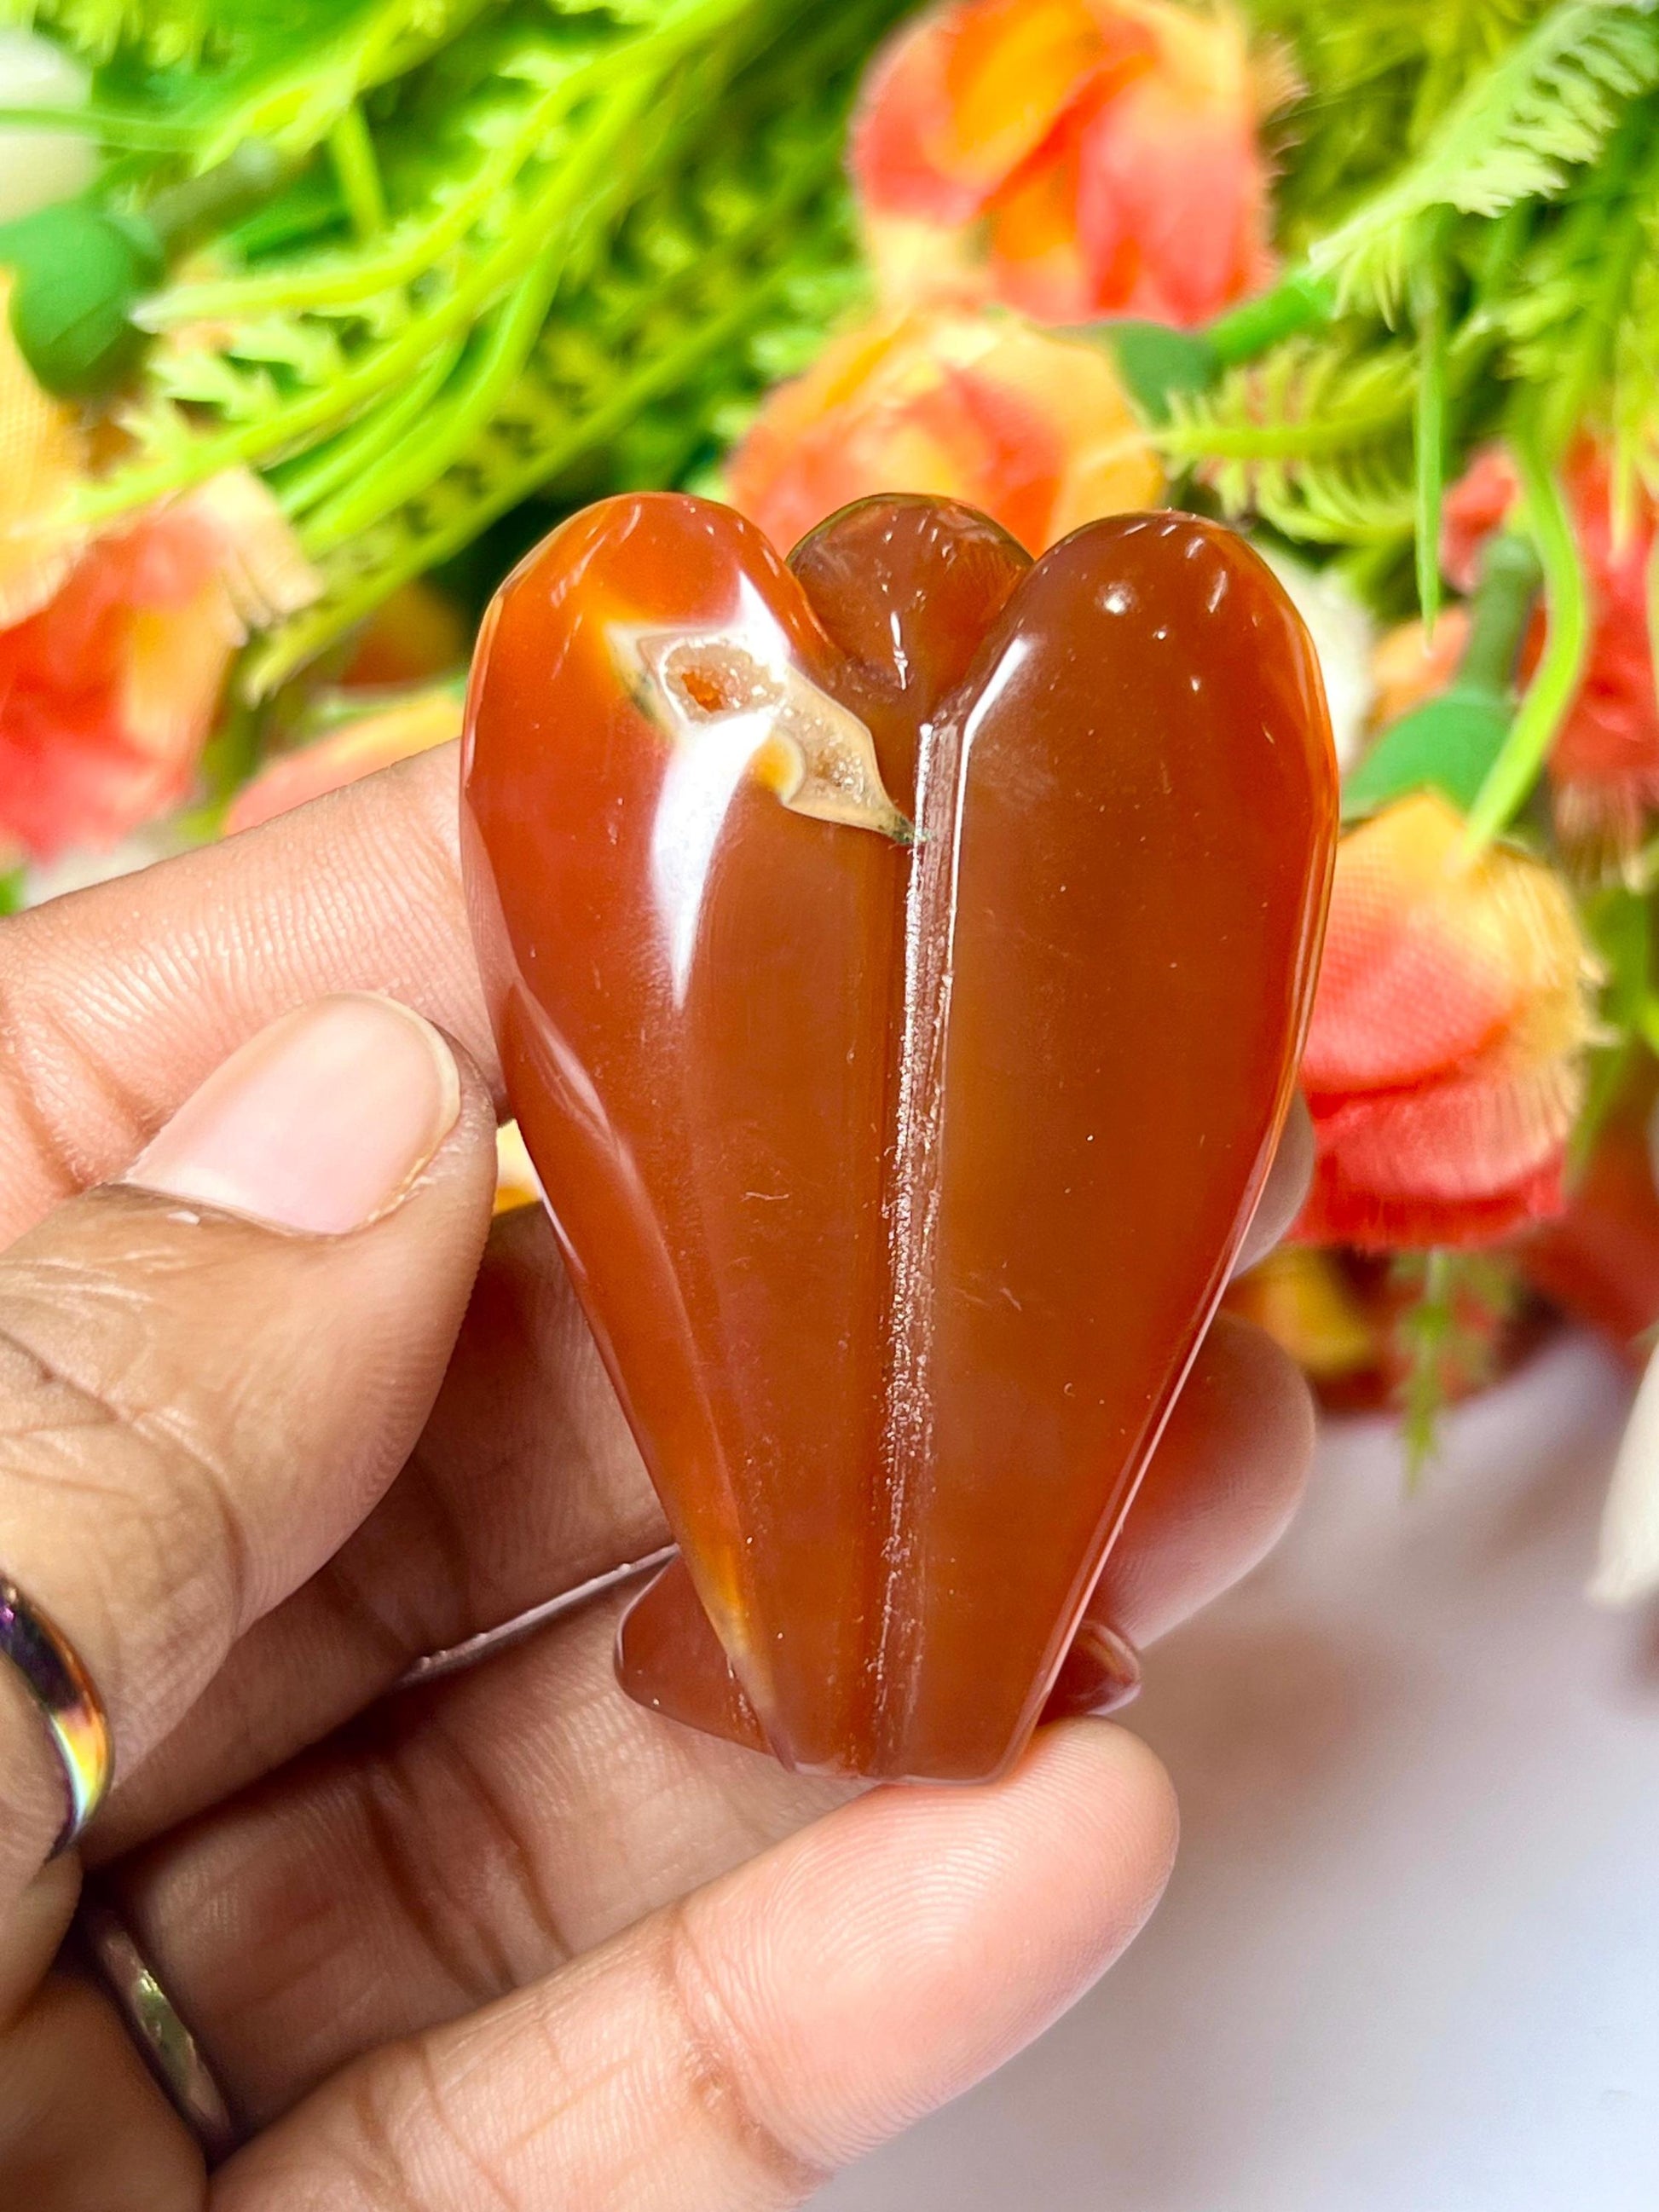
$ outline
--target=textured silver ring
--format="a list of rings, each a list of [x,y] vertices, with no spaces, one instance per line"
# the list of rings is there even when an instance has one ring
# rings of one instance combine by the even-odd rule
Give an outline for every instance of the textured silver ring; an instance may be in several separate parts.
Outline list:
[[[108,1720],[97,1689],[70,1642],[48,1614],[31,1602],[15,1583],[0,1574],[0,1651],[21,1677],[42,1717],[62,1768],[67,1800],[66,1817],[54,1847],[54,1856],[70,1847],[90,1820],[107,1791],[112,1774],[112,1747]]]
[[[161,2087],[200,2146],[210,2167],[224,2160],[241,2140],[228,2103],[198,2044],[121,1919],[102,1899],[87,1893],[77,1911],[76,1924],[88,1958]]]

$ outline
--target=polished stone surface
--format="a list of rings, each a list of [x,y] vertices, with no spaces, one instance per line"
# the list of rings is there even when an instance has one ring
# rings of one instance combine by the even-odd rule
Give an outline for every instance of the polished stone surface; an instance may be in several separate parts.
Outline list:
[[[963,507],[896,498],[845,511],[781,563],[753,527],[710,503],[655,494],[605,501],[566,524],[514,573],[486,622],[469,710],[465,838],[475,922],[510,1093],[580,1294],[702,1601],[771,1747],[803,1771],[970,1779],[998,1771],[1030,1733],[1131,1488],[1227,1272],[1281,1126],[1308,1004],[1334,836],[1334,763],[1313,651],[1278,581],[1233,532],[1181,514],[1115,517],[1080,531],[1036,565],[993,525]],[[647,1598],[624,1640],[626,1686],[663,1711],[716,1727],[731,1717],[689,1662],[697,1612],[683,1577]]]

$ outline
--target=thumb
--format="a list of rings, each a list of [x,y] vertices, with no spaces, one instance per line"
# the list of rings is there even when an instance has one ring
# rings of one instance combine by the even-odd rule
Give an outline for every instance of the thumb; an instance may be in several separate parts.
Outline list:
[[[108,1712],[117,1771],[131,1771],[199,1696],[236,1637],[324,1563],[382,1492],[416,1440],[445,1367],[487,1232],[493,1188],[493,1113],[479,1078],[426,1022],[386,999],[345,995],[289,1014],[243,1047],[181,1108],[119,1182],[72,1199],[0,1256],[0,1571],[72,1646]],[[30,1877],[64,1823],[64,1776],[20,1674],[0,1658],[0,1912]]]

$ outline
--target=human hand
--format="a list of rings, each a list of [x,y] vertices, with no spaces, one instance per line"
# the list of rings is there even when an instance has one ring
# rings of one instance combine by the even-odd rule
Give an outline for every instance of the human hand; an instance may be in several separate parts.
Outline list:
[[[76,1904],[80,1860],[44,1861],[63,1819],[62,1778],[21,1680],[0,1662],[0,2168],[11,2201],[46,2212],[456,2212],[485,2204],[629,2212],[771,2212],[1001,2062],[1080,1994],[1133,1936],[1162,1888],[1176,1833],[1168,1781],[1136,1739],[1098,1719],[1045,1729],[1014,1775],[992,1788],[848,1792],[658,1721],[625,1701],[611,1679],[616,1604],[595,1603],[466,1674],[389,1695],[410,1663],[663,1541],[661,1521],[539,1214],[490,1218],[495,1064],[469,949],[453,843],[453,750],[429,756],[238,840],[0,924],[0,1566],[71,1640],[109,1708],[120,1782],[81,1851],[196,2036],[251,2139],[211,2177],[101,1991],[51,1965]],[[1249,1565],[1283,1525],[1305,1471],[1312,1425],[1300,1378],[1260,1334],[1225,1317],[1211,1331],[1092,1608],[1136,1645],[1164,1632]],[[1281,1226],[1296,1193],[1287,1168],[1263,1212]]]

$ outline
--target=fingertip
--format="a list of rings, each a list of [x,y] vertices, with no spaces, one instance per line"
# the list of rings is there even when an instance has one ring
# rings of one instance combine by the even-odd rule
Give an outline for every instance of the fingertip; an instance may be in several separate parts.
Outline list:
[[[1095,1716],[1063,1720],[1041,1731],[1033,1747],[1036,1755],[1053,1763],[1053,1786],[1056,1797],[1074,1807],[1091,1802],[1100,1836],[1102,1864],[1111,1869],[1112,1923],[1102,1932],[1108,1948],[1102,1968],[1125,1949],[1155,1909],[1172,1871],[1179,1840],[1179,1808],[1173,1782],[1159,1757],[1141,1738],[1117,1723]]]
[[[1300,1091],[1294,1093],[1269,1172],[1233,1266],[1235,1275],[1255,1265],[1284,1238],[1303,1209],[1313,1177],[1316,1150],[1311,1116]]]
[[[711,1950],[767,1963],[740,1975],[741,1999],[725,2002],[760,2062],[751,2089],[778,2132],[826,2170],[840,2166],[957,2095],[1017,2053],[1079,2000],[1133,1941],[1158,1901],[1172,1865],[1179,1826],[1172,1786],[1159,1760],[1140,1741],[1107,1721],[1081,1719],[1044,1729],[1008,1778],[981,1788],[884,1787],[834,1814],[691,1906],[694,1920],[711,1912],[723,1923]]]
[[[1316,1444],[1316,1413],[1307,1378],[1283,1349],[1255,1324],[1224,1311],[1213,1321],[1135,1498],[1122,1534],[1109,1555],[1088,1609],[1142,1650],[1222,1594],[1261,1560],[1283,1534],[1302,1498]]]
[[[1237,1314],[1224,1311],[1217,1315],[1207,1334],[1202,1365],[1194,1367],[1194,1379],[1218,1409],[1224,1401],[1228,1421],[1242,1440],[1253,1440],[1251,1457],[1281,1470],[1276,1492],[1292,1506],[1299,1496],[1316,1440],[1316,1407],[1305,1372],[1279,1343],[1258,1325]]]

